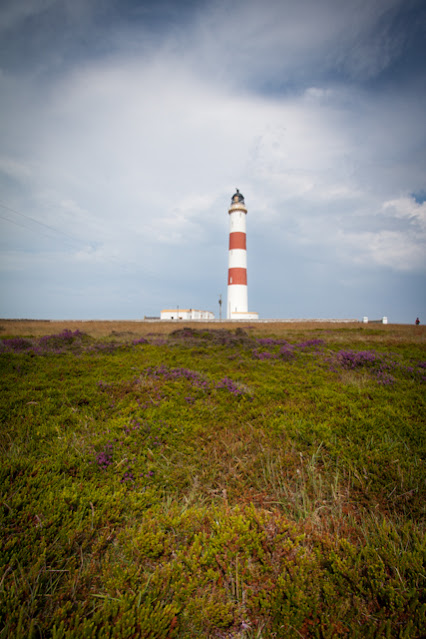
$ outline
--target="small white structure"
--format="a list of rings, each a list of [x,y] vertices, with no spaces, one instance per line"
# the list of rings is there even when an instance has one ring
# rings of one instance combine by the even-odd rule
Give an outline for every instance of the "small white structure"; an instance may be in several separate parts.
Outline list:
[[[366,316],[364,316],[362,321],[364,322],[362,323],[377,323],[388,324],[388,320],[387,316],[382,317],[382,319],[376,320],[368,320],[370,319]]]
[[[258,313],[248,311],[247,276],[246,224],[246,220],[247,210],[245,206],[243,195],[236,188],[236,193],[232,196],[231,205],[228,212],[230,224],[229,241],[228,289],[227,310],[227,319],[232,320],[232,319],[247,320],[258,319]]]
[[[214,320],[214,315],[211,311],[207,311],[192,309],[182,309],[178,308],[176,309],[166,309],[161,311],[160,318],[162,320],[197,320],[201,319],[206,320]]]

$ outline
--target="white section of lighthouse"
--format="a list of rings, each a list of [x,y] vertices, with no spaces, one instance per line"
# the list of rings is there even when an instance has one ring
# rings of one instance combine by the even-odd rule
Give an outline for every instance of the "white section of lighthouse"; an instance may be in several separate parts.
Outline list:
[[[247,274],[246,226],[246,220],[247,210],[245,206],[243,195],[237,189],[231,200],[231,205],[228,212],[230,221],[229,244],[228,285],[227,312],[227,319],[257,319],[259,314],[248,311]]]

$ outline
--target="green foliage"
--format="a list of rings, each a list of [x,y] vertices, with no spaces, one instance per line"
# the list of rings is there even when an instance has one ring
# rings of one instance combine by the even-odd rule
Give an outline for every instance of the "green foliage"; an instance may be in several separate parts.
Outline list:
[[[425,573],[425,350],[417,337],[381,342],[381,331],[334,330],[256,337],[254,330],[179,329],[166,339],[135,340],[131,343],[94,340],[75,330],[44,338],[4,338],[0,350],[2,401],[0,408],[1,488],[0,605],[0,637],[105,638],[139,637],[154,639],[205,637],[217,638],[322,637],[421,637],[426,626]]]

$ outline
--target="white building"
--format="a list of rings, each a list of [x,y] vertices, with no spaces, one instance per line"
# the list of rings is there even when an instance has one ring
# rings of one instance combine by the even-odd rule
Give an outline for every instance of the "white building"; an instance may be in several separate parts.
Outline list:
[[[178,308],[176,309],[168,309],[162,310],[160,316],[161,320],[197,320],[201,319],[206,320],[213,320],[215,316],[213,312],[193,309],[182,309]]]

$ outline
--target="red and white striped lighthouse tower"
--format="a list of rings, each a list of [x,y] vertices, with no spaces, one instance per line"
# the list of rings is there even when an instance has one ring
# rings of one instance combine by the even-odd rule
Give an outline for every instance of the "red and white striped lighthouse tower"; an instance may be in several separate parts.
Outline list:
[[[243,195],[237,189],[231,200],[231,205],[228,212],[230,223],[229,246],[228,288],[227,311],[227,319],[257,319],[259,314],[248,312],[247,275],[246,227],[246,220],[247,210],[245,206]]]

